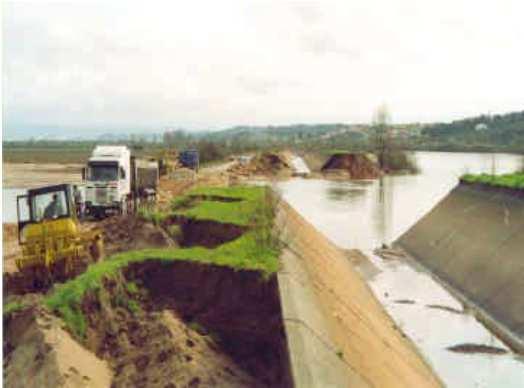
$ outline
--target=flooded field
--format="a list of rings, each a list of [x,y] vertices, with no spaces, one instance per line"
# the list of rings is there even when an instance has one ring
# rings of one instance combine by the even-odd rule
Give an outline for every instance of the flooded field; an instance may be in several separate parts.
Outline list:
[[[9,188],[3,188],[2,193],[2,219],[3,223],[17,223],[17,196],[23,194],[27,191],[23,189]]]
[[[371,262],[362,266],[360,270],[379,299],[398,325],[415,344],[446,385],[452,387],[522,387],[524,383],[524,359],[509,352],[480,353],[476,352],[464,353],[450,351],[449,347],[472,344],[485,346],[479,349],[508,349],[470,314],[462,311],[462,305],[426,272],[402,260],[385,261],[372,254],[373,249],[384,243],[391,243],[434,206],[457,184],[459,176],[467,172],[506,173],[522,167],[522,156],[499,154],[423,153],[415,154],[421,173],[417,175],[386,177],[381,180],[349,182],[297,179],[280,183],[279,187],[285,199],[309,221],[339,246],[346,249],[359,248],[370,257]]]

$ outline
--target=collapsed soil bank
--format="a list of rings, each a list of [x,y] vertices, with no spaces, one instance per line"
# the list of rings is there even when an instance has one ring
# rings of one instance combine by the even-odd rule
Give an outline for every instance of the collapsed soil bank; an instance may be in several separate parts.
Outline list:
[[[474,305],[481,316],[488,323],[515,349],[524,352],[524,300],[522,296],[524,289],[524,195],[522,191],[471,184],[461,183],[449,193],[447,197],[398,240],[398,244],[414,258],[429,269],[465,301]]]
[[[165,263],[151,260],[141,263],[135,263],[126,268],[121,276],[106,281],[102,290],[96,295],[90,295],[85,299],[82,307],[88,322],[87,338],[86,342],[89,349],[108,361],[114,372],[113,386],[168,386],[169,382],[184,386],[213,385],[290,387],[285,335],[282,322],[276,277],[266,280],[257,271],[235,271],[229,268],[186,262]],[[130,293],[127,286],[131,282],[136,283],[141,291]],[[130,309],[131,301],[136,306]]]

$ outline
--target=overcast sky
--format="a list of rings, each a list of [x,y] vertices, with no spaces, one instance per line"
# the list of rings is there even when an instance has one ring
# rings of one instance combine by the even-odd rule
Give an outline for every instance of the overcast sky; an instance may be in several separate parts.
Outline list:
[[[149,2],[11,2],[3,5],[3,120],[5,136],[22,135],[34,128],[60,128],[80,133],[95,129],[120,129],[147,128],[159,130],[169,126],[204,129],[246,124],[252,125],[330,122],[368,122],[378,104],[387,103],[395,122],[448,120],[464,116],[524,109],[524,2],[520,0],[481,1],[477,0],[352,0],[307,2],[263,1],[212,1]]]

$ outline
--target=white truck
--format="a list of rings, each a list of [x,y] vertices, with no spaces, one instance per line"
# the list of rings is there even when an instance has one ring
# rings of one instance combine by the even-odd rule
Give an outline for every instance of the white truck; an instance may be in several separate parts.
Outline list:
[[[96,146],[88,160],[87,166],[84,171],[85,191],[85,205],[86,213],[98,217],[104,216],[109,212],[125,214],[135,209],[140,201],[156,199],[156,193],[159,177],[158,161],[137,159],[132,156],[130,150],[125,146],[115,145],[113,146]]]

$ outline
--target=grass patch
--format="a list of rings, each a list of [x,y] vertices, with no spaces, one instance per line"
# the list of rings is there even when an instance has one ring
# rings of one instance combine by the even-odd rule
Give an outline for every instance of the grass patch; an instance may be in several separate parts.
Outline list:
[[[201,187],[193,189],[185,196],[177,199],[172,203],[173,214],[196,220],[203,220],[234,224],[241,226],[258,226],[265,216],[264,213],[271,207],[267,205],[268,189],[264,187],[238,186],[240,187]],[[239,201],[227,202],[214,200],[198,199],[202,197],[217,197],[234,199]]]
[[[24,303],[18,302],[12,302],[5,304],[3,307],[3,317],[6,317],[18,311],[22,310],[26,307],[27,307]]]
[[[469,183],[478,183],[496,187],[499,187],[515,189],[524,189],[524,172],[509,174],[499,175],[480,174],[476,175],[472,174],[467,174],[461,177],[461,181]]]
[[[83,274],[57,287],[44,301],[48,307],[59,314],[73,333],[80,337],[85,336],[86,322],[81,309],[82,300],[88,292],[96,292],[102,287],[104,278],[116,277],[121,269],[131,264],[148,260],[156,260],[167,263],[178,261],[184,261],[230,267],[236,270],[257,270],[267,279],[278,270],[279,243],[273,234],[274,204],[272,194],[268,188],[260,187],[240,187],[238,188],[198,188],[190,192],[189,196],[207,195],[212,196],[224,196],[232,198],[242,198],[241,202],[195,201],[190,208],[182,210],[185,217],[248,225],[248,231],[238,238],[212,249],[198,246],[188,248],[146,249],[117,254],[101,262],[89,266]],[[128,292],[130,286],[133,290],[133,285],[127,284]],[[227,204],[227,209],[222,206]]]
[[[129,282],[125,284],[126,290],[129,294],[137,294],[139,291],[138,286],[133,282]]]

